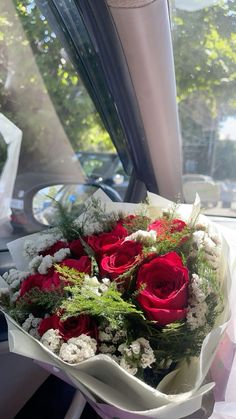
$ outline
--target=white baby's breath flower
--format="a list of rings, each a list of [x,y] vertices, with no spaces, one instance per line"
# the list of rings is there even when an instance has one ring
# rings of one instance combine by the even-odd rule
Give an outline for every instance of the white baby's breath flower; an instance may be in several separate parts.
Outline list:
[[[120,362],[120,366],[125,370],[132,375],[136,375],[138,371],[138,368],[134,366],[132,366],[128,363],[126,362],[125,358],[122,358]]]
[[[43,318],[37,318],[32,315],[34,314],[29,314],[28,318],[23,322],[22,327],[22,328],[32,336],[37,339],[40,340],[40,336],[38,332],[38,327],[42,319]]]
[[[138,230],[130,235],[123,240],[126,241],[138,241],[145,244],[146,243],[150,245],[155,243],[156,242],[157,234],[155,230],[146,231],[142,230]]]
[[[108,291],[108,287],[104,284],[101,284],[99,288],[99,291],[102,293],[104,293]]]
[[[20,294],[20,293],[21,292],[17,291],[11,295],[10,299],[12,303],[15,303],[18,298]]]
[[[78,337],[72,338],[71,338],[67,341],[69,342],[76,343],[74,344],[80,345],[81,340],[91,347],[94,352],[96,352],[97,348],[97,341],[89,336],[85,334],[83,334]]]
[[[86,335],[81,335],[78,337],[69,339],[67,343],[63,343],[60,349],[59,355],[62,360],[69,363],[78,363],[90,358],[94,356],[96,352],[97,347],[97,343],[96,340]]]
[[[107,353],[114,354],[116,351],[116,347],[113,345],[108,345],[104,343],[102,343],[99,347],[99,352],[103,353],[104,354],[109,354]]]
[[[37,247],[35,241],[31,240],[26,240],[24,244],[23,255],[28,258],[32,259],[33,258],[37,255]]]
[[[118,346],[118,350],[122,355],[120,365],[128,371],[130,368],[130,371],[137,371],[133,374],[134,376],[137,372],[139,368],[144,369],[151,366],[156,360],[154,353],[150,345],[148,340],[144,338],[139,338],[128,345],[124,343]]]
[[[30,272],[34,273],[34,272],[38,270],[38,268],[42,262],[43,258],[43,256],[42,255],[38,255],[36,256],[29,262],[29,266]]]
[[[19,289],[21,283],[20,279],[16,279],[10,284],[10,288],[13,289]]]
[[[112,333],[107,333],[103,331],[99,331],[99,340],[102,342],[110,342],[113,338],[113,337]]]
[[[60,349],[62,340],[62,338],[60,335],[58,330],[50,329],[43,334],[43,335],[40,340],[43,345],[49,349],[54,353],[58,353]]]
[[[219,267],[221,247],[219,242],[220,240],[221,239],[217,240],[215,234],[211,237],[207,231],[198,230],[193,233],[193,242],[198,250],[204,249],[205,253],[206,260],[207,260],[213,269],[217,269]]]
[[[195,330],[195,329],[205,325],[207,320],[206,316],[208,312],[208,307],[205,301],[193,306],[189,306],[187,310],[187,314],[186,318],[188,325],[189,326],[191,330]]]
[[[131,350],[133,353],[133,354],[137,355],[136,354],[138,355],[140,353],[141,349],[140,343],[137,341],[135,341],[130,345],[131,349]]]
[[[33,337],[38,340],[40,340],[41,337],[40,336],[38,332],[37,328],[31,328],[28,333]]]
[[[102,294],[108,291],[109,287],[111,284],[110,280],[107,278],[103,278],[102,280],[102,284],[100,284],[99,289],[100,293]]]
[[[194,305],[198,303],[203,302],[208,294],[209,293],[205,294],[205,292],[203,290],[203,284],[205,289],[205,284],[202,278],[201,278],[196,274],[194,273],[192,276],[191,281],[189,287],[189,296],[188,301],[189,305]]]
[[[34,316],[31,314],[29,314],[28,318],[23,322],[22,326],[23,330],[26,330],[24,331],[28,332],[31,326],[32,320]]]
[[[127,335],[127,334],[126,330],[120,330],[116,331],[113,337],[112,341],[113,343],[117,343],[122,340],[124,341],[126,339]]]
[[[33,328],[38,328],[39,325],[42,320],[42,318],[38,318],[34,317],[32,320],[31,324]]]
[[[53,256],[53,261],[54,263],[58,263],[62,261],[70,255],[70,253],[71,253],[69,248],[65,247],[66,248],[63,248],[56,252]]]
[[[151,353],[146,353],[142,354],[141,359],[141,365],[143,369],[148,368],[146,367],[151,367],[151,364],[155,362],[155,360],[156,360],[153,352]]]
[[[30,259],[32,259],[36,256],[41,252],[44,251],[49,248],[53,245],[58,241],[65,241],[65,248],[66,246],[66,242],[62,234],[59,229],[54,229],[53,231],[41,233],[34,237],[34,240],[27,240],[24,245],[24,253],[23,251],[24,256]]]
[[[43,257],[41,262],[39,266],[38,267],[38,272],[43,275],[48,273],[48,271],[53,265],[53,257],[50,255],[45,255],[47,256]]]
[[[99,296],[101,295],[100,290],[99,292],[100,283],[96,277],[90,277],[89,275],[85,275],[83,284],[81,288],[81,294],[82,294],[86,295],[88,291],[92,291],[95,294]]]
[[[127,344],[123,343],[119,345],[118,350],[122,355],[125,353],[126,345]]]
[[[104,285],[109,286],[111,282],[109,278],[102,278],[102,281]]]
[[[102,283],[98,281],[97,277],[90,277],[89,275],[85,275],[83,284],[81,288],[81,293],[83,294],[87,294],[88,291],[92,291],[94,293],[99,296],[108,290],[108,288],[110,284],[110,280],[106,278],[102,279]]]
[[[98,277],[93,276],[93,277],[88,276],[90,275],[85,275],[84,280],[84,284],[90,287],[99,287],[100,283],[97,278]]]
[[[20,271],[16,269],[10,269],[10,271],[3,274],[3,278],[12,289],[18,288],[23,280],[27,278],[30,274],[29,272],[21,271]]]

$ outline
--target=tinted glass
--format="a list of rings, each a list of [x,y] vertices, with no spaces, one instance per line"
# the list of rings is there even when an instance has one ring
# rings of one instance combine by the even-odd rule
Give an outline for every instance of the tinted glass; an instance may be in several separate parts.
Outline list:
[[[234,216],[236,212],[236,90],[235,86],[236,72],[236,2],[231,0],[217,1],[193,1],[176,0],[171,2],[172,27],[179,113],[182,132],[183,148],[183,185],[186,202],[191,202],[198,190],[207,213]],[[192,178],[186,176],[190,174]]]
[[[46,20],[37,8],[34,1],[2,0],[0,4],[0,140],[0,196],[1,200],[0,217],[0,238],[13,238],[17,235],[24,235],[39,229],[39,225],[35,224],[32,218],[32,208],[28,198],[29,193],[37,187],[45,188],[55,184],[64,184],[64,182],[83,183],[88,181],[95,166],[89,163],[90,158],[97,161],[97,166],[103,166],[104,160],[101,156],[108,160],[116,156],[113,144],[79,76],[75,71],[59,41]],[[79,157],[87,152],[87,163],[85,166]]]

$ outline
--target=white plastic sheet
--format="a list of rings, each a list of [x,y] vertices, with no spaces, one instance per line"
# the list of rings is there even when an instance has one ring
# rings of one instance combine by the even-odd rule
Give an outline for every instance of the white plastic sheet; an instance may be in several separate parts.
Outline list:
[[[4,166],[2,173],[0,177],[0,200],[1,204],[0,209],[0,224],[5,223],[7,219],[9,219],[11,201],[17,172],[20,151],[21,145],[22,135],[22,131],[8,119],[4,115],[0,113],[0,132],[2,135],[4,140],[8,146],[7,156],[7,160]]]

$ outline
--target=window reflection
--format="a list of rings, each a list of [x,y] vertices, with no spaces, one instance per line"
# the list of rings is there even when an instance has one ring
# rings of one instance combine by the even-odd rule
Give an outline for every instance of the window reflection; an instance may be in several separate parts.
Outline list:
[[[19,0],[1,0],[0,5],[0,112],[20,129],[23,133],[17,170],[15,172],[9,168],[9,148],[0,135],[0,177],[8,163],[8,176],[13,183],[14,189],[13,193],[6,195],[7,188],[2,186],[1,195],[8,203],[8,220],[0,219],[1,227],[0,238],[17,234],[23,235],[37,230],[31,219],[32,208],[28,207],[27,195],[36,185],[46,186],[50,183],[56,183],[68,181],[76,183],[83,183],[87,181],[88,177],[81,165],[77,153],[82,150],[96,152],[100,150],[108,153],[116,151],[108,134],[101,122],[98,114],[80,78],[71,65],[66,54],[56,36],[49,26],[45,18],[36,7],[34,0],[30,0],[23,2]],[[7,220],[7,225],[2,226]]]
[[[198,2],[201,7],[191,8],[190,3],[177,0],[172,2],[172,17],[174,53],[177,87],[178,101],[183,143],[183,183],[186,187],[185,175],[196,174],[203,177],[210,176],[211,180],[211,190],[209,180],[205,182],[205,190],[209,197],[206,207],[212,207],[206,211],[213,214],[236,216],[236,210],[236,128],[236,91],[235,87],[236,71],[236,2],[231,0],[208,2]],[[201,190],[201,183],[195,181],[187,185],[194,195],[195,190]],[[215,204],[216,194],[212,194],[213,183],[216,192],[218,188],[219,199]]]

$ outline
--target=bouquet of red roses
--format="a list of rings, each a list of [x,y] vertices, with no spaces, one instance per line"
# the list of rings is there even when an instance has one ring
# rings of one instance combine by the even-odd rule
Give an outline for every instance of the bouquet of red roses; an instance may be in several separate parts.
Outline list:
[[[204,339],[208,339],[210,333],[222,320],[225,295],[224,288],[225,266],[222,262],[222,239],[208,223],[197,216],[199,207],[195,206],[190,216],[181,216],[177,205],[170,206],[161,212],[154,209],[152,204],[141,205],[132,212],[109,211],[98,199],[92,198],[78,220],[71,220],[62,208],[58,209],[60,222],[57,229],[51,229],[24,242],[24,251],[29,263],[26,271],[12,270],[3,276],[8,286],[1,294],[1,306],[25,335],[39,342],[41,347],[62,365],[71,364],[82,369],[93,360],[105,360],[112,366],[116,365],[120,374],[136,377],[135,383],[142,381],[148,385],[162,390],[165,382],[168,388],[171,379],[194,360],[201,358]],[[192,389],[184,382],[173,392],[182,392]],[[207,367],[199,379],[198,389],[207,371]],[[171,401],[164,397],[158,407]],[[192,366],[196,384],[196,368]]]

